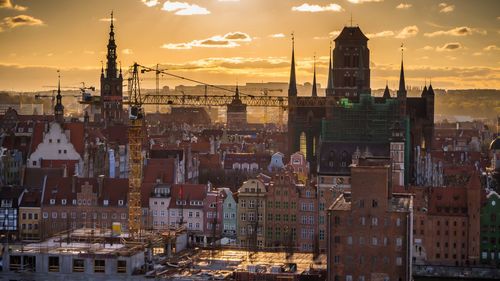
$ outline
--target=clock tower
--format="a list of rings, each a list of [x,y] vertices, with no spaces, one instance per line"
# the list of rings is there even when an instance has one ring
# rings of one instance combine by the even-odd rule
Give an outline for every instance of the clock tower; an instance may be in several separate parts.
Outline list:
[[[113,13],[111,13],[111,20],[109,38],[107,49],[107,56],[106,69],[102,68],[101,73],[101,115],[106,125],[113,123],[118,123],[122,121],[123,107],[123,79],[121,69],[121,67],[118,73],[117,64],[116,44],[114,36]]]

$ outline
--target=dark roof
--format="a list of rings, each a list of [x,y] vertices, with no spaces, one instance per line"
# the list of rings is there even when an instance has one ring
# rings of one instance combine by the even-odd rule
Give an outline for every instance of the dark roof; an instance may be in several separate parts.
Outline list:
[[[19,203],[20,196],[22,196],[25,190],[21,187],[13,186],[3,186],[1,187],[0,188],[0,198],[3,199],[8,199],[12,200],[12,206],[13,208],[17,208]]]
[[[351,27],[345,26],[347,27],[344,27],[340,34],[334,40],[335,42],[340,41],[357,41],[361,40],[365,42],[369,40],[363,33],[359,27],[355,26],[349,26]]]
[[[98,193],[99,187],[97,178],[51,177],[53,178],[48,178],[42,201],[44,205],[50,205],[50,199],[56,199],[56,205],[61,205],[61,199],[66,199],[69,206],[72,200],[77,198],[77,193],[81,192],[82,186],[87,183],[92,186],[93,193]],[[128,188],[128,179],[107,178],[103,178],[102,193],[98,195],[97,205],[103,205],[103,200],[109,200],[109,206],[118,206],[118,201],[121,200],[124,202],[124,207],[127,202]],[[72,188],[73,180],[75,180],[75,192],[72,192]]]
[[[349,167],[352,163],[352,155],[359,149],[360,156],[380,156],[385,157],[389,156],[390,148],[389,142],[385,143],[365,143],[331,142],[323,142],[321,145],[320,154],[321,156],[319,160],[319,173],[334,174],[350,174],[350,169]],[[329,165],[332,161],[333,166]],[[346,161],[345,165],[342,164]]]
[[[20,207],[40,207],[41,205],[41,198],[42,192],[41,194],[41,189],[35,189],[37,190],[32,190],[27,192],[24,194],[21,202]]]
[[[25,177],[24,186],[28,188],[42,188],[45,176],[52,177],[62,177],[63,175],[64,169],[62,168],[26,168],[25,171]]]

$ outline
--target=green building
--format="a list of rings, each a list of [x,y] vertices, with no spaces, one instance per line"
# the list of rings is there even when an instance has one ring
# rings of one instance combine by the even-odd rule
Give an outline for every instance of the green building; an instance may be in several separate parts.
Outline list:
[[[492,191],[487,196],[487,202],[481,209],[480,221],[481,231],[481,243],[480,247],[481,253],[481,263],[485,264],[500,265],[500,197],[497,192]]]

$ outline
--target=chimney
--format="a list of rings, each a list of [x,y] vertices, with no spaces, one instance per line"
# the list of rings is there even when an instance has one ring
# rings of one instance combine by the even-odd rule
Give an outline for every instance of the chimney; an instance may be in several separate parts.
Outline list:
[[[75,193],[76,191],[77,177],[76,173],[74,176],[73,174],[72,181],[72,188],[71,186],[72,190],[71,188],[72,193]]]
[[[104,179],[104,175],[99,175],[98,180],[97,178],[98,182],[98,192],[97,196],[99,197],[102,196],[103,183]]]

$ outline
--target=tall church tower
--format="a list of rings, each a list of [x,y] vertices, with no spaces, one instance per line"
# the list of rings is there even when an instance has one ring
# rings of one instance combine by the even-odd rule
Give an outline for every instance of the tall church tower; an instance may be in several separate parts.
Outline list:
[[[123,108],[123,79],[121,69],[121,67],[118,74],[117,63],[116,45],[114,36],[113,13],[111,13],[111,20],[109,38],[107,49],[107,58],[106,69],[101,71],[101,101],[102,99],[101,114],[106,125],[113,122],[119,122],[122,120]]]
[[[368,39],[363,33],[358,26],[349,26],[344,28],[335,40],[335,47],[333,51],[333,90],[327,91],[327,95],[334,95],[341,98],[346,97],[352,99],[357,99],[361,93],[370,93],[370,80],[369,51],[367,44]]]

